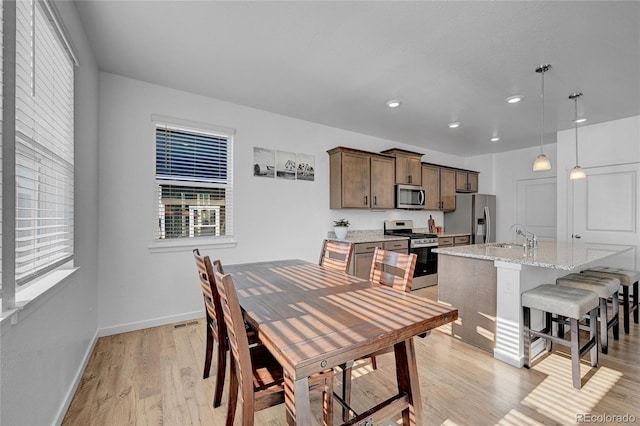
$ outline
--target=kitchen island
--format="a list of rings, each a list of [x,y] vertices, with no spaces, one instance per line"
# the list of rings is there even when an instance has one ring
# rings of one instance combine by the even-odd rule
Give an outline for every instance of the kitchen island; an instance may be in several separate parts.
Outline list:
[[[606,259],[632,249],[626,246],[548,241],[540,241],[537,248],[528,248],[516,242],[482,244],[467,246],[435,249],[438,254],[438,300],[459,308],[459,319],[446,330],[453,336],[488,351],[492,351],[495,358],[518,367],[523,366],[523,332],[521,294],[540,285],[554,283],[557,278],[570,272],[578,272],[586,267],[599,264]],[[540,327],[543,317],[538,311],[532,319],[533,327]]]

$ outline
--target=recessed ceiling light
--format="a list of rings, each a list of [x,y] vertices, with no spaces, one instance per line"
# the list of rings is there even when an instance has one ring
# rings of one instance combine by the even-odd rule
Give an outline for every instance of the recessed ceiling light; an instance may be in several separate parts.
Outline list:
[[[585,117],[577,119],[573,122],[578,123],[582,123],[587,121],[587,118],[583,118]]]
[[[457,122],[452,122],[448,124],[448,127],[452,129],[457,128],[461,126],[461,123],[456,121]]]
[[[518,103],[522,101],[525,98],[521,95],[514,95],[505,99],[506,102],[512,104]]]
[[[390,100],[385,104],[390,108],[396,108],[400,106],[401,104],[402,103],[398,100]]]
[[[496,136],[494,137],[493,137],[490,139],[492,143],[493,142],[497,142],[501,139],[500,138]]]

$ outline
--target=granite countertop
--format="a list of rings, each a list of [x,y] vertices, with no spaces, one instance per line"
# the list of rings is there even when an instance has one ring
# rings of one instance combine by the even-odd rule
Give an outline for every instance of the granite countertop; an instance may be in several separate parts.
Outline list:
[[[326,239],[338,241],[345,241],[353,243],[366,243],[382,241],[393,241],[408,240],[408,237],[402,236],[398,236],[384,235],[383,231],[375,230],[356,230],[352,231],[348,231],[347,236],[343,239],[338,239],[333,231],[329,231]]]
[[[438,238],[447,237],[467,236],[469,236],[472,234],[468,233],[441,233],[443,234],[438,234]]]
[[[442,255],[448,255],[493,261],[500,261],[553,269],[573,270],[631,249],[629,246],[578,243],[572,242],[539,241],[538,247],[533,249],[524,247],[521,242],[492,243],[455,247],[438,248],[433,251]],[[513,248],[498,247],[499,244],[514,244]]]
[[[467,236],[469,236],[472,234],[468,233],[447,233],[445,232],[441,234],[437,234],[438,238],[445,237]],[[429,228],[414,228],[413,231],[419,233],[433,233],[429,231]]]

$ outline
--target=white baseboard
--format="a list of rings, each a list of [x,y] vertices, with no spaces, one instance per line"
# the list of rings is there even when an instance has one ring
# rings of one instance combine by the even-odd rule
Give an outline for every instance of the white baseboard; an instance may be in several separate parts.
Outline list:
[[[169,316],[154,319],[108,327],[98,329],[98,336],[101,337],[127,332],[139,330],[173,323],[201,318],[205,316],[204,310],[202,310],[192,312]]]
[[[96,331],[89,346],[86,351],[76,373],[73,381],[64,398],[63,403],[56,416],[55,424],[60,426],[76,392],[86,367],[97,342],[99,336],[97,331]]]

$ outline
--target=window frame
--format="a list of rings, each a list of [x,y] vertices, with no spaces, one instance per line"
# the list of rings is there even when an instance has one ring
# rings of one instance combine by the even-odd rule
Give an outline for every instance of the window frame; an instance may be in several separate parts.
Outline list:
[[[203,249],[230,248],[236,247],[237,243],[234,231],[234,209],[235,203],[233,167],[233,148],[236,129],[227,127],[215,125],[158,114],[151,114],[150,136],[148,140],[152,141],[149,158],[153,159],[151,180],[152,184],[150,233],[152,242],[148,246],[149,253],[160,253],[192,250],[195,246]],[[156,128],[165,126],[222,137],[227,139],[227,184],[231,190],[230,201],[227,206],[230,211],[225,214],[231,220],[227,226],[227,235],[217,237],[207,236],[199,236],[179,238],[168,238],[162,239],[158,238],[158,219],[159,209],[157,189],[158,181],[156,177]],[[186,182],[180,182],[184,186],[191,186]],[[197,183],[192,186],[204,186]]]

